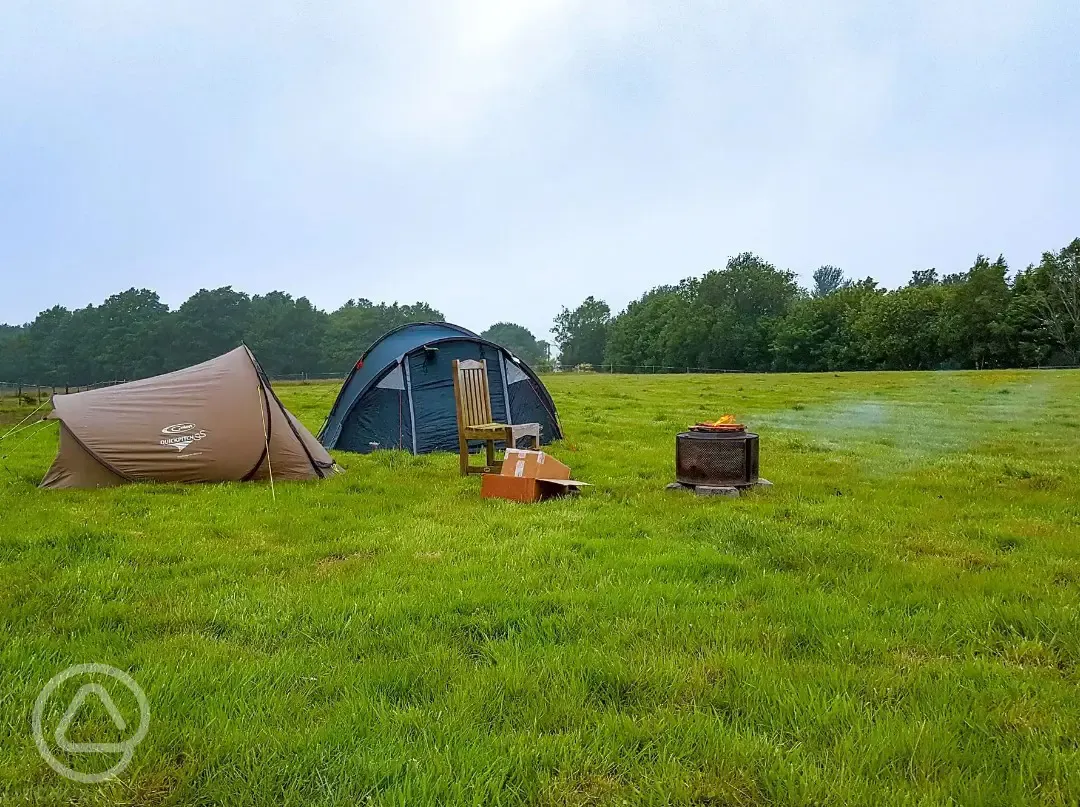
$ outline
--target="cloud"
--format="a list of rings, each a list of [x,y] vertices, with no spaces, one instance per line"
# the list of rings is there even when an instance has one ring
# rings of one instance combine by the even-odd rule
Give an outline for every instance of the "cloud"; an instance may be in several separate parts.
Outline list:
[[[0,265],[22,269],[0,303],[0,319],[22,320],[57,301],[79,306],[131,285],[157,287],[174,305],[203,284],[265,291],[276,285],[332,308],[348,297],[427,299],[453,316],[505,305],[504,291],[462,296],[459,277],[496,278],[530,301],[525,323],[542,332],[559,306],[595,293],[619,304],[655,285],[717,267],[731,254],[748,249],[807,275],[821,262],[896,283],[927,264],[957,270],[977,252],[1004,251],[1017,265],[1076,235],[1066,201],[1080,174],[1074,143],[1080,122],[1068,80],[1080,67],[1069,32],[1080,20],[1076,3],[1023,0],[901,0],[897,3],[680,0],[368,0],[364,2],[71,0],[62,7],[21,0],[7,6],[0,34],[0,189]],[[33,280],[44,272],[64,281],[47,288]]]
[[[287,133],[295,144],[315,141],[342,152],[364,144],[406,154],[429,153],[439,156],[465,148],[498,115],[527,109],[534,94],[548,81],[557,80],[594,49],[615,47],[632,17],[632,9],[622,0],[515,0],[449,0],[439,3],[413,1],[381,5],[376,13],[348,14],[343,35],[336,37],[283,104],[297,113]],[[369,48],[361,57],[354,42],[361,41]]]

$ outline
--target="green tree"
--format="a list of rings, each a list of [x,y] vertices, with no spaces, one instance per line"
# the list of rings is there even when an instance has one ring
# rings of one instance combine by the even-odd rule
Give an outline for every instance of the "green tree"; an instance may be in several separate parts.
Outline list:
[[[921,287],[937,285],[941,282],[936,269],[932,268],[930,269],[913,271],[911,279],[908,285],[915,287]]]
[[[325,365],[322,347],[328,324],[328,314],[314,307],[306,297],[295,298],[284,292],[274,291],[264,295],[251,297],[250,314],[245,339],[269,375],[293,375],[322,372]]]
[[[555,364],[551,356],[551,344],[544,340],[539,340],[539,344],[543,349],[542,358],[532,367],[536,372],[543,373],[553,372]]]
[[[963,275],[947,279],[952,292],[949,304],[951,320],[948,328],[954,355],[963,366],[979,368],[998,366],[1007,358],[1009,339],[1006,317],[1010,293],[1007,278],[1008,267],[1003,255],[991,263],[985,256],[979,255],[971,269]]]
[[[951,355],[948,336],[950,319],[948,313],[949,291],[940,285],[910,286],[866,298],[852,321],[853,338],[859,344],[862,357],[861,368],[911,370],[918,369],[934,369],[949,365]]]
[[[153,290],[133,288],[111,296],[97,309],[90,308],[75,312],[76,330],[92,337],[94,361],[107,378],[132,380],[158,374],[165,369],[165,354],[168,348],[162,327],[170,311]]]
[[[845,287],[849,282],[845,279],[843,271],[837,267],[829,265],[823,265],[813,272],[814,287],[811,292],[812,296],[818,298],[825,297]]]
[[[1040,300],[1040,307],[1046,331],[1072,364],[1080,362],[1080,237],[1057,253],[1044,253],[1039,268],[1039,273],[1044,292]]]
[[[772,329],[801,294],[793,272],[782,270],[750,253],[743,253],[729,259],[724,270],[707,273],[701,280],[698,293],[698,303],[706,308],[701,315],[708,324],[708,337],[703,356],[706,366],[718,369],[747,370],[766,370],[771,364]]]
[[[402,325],[413,322],[444,321],[444,316],[426,303],[418,302],[411,305],[387,304],[375,304],[366,299],[347,301],[343,306],[330,314],[322,348],[326,369],[331,372],[346,372],[370,345],[387,332]]]
[[[25,362],[17,380],[56,385],[90,383],[106,379],[106,373],[97,354],[103,329],[93,305],[73,312],[61,306],[56,306],[40,313],[26,329],[23,342]]]
[[[516,356],[530,365],[537,365],[547,357],[547,350],[546,343],[542,343],[525,327],[517,324],[505,322],[499,322],[491,326],[480,334],[483,338],[507,348]]]
[[[26,333],[24,328],[3,324],[0,328],[0,381],[16,382],[24,380],[22,375],[25,371],[25,349]]]
[[[1017,274],[1014,280],[1006,315],[1008,330],[1012,338],[1010,364],[1025,366],[1040,366],[1050,359],[1057,341],[1048,327],[1045,315],[1048,284],[1041,267],[1030,266]]]
[[[170,318],[169,327],[171,347],[168,357],[169,369],[176,369],[204,361],[234,349],[243,341],[248,330],[251,311],[251,299],[247,294],[235,291],[228,286],[211,290],[201,289],[185,301]]]
[[[576,366],[582,364],[600,365],[604,358],[608,328],[610,321],[610,308],[606,303],[590,296],[572,311],[564,307],[554,321],[553,333],[560,352],[560,363],[567,366]]]
[[[605,362],[628,369],[647,366],[700,369],[704,367],[707,329],[695,307],[699,283],[698,279],[686,279],[677,286],[662,286],[649,291],[611,321],[609,330]]]
[[[859,283],[849,284],[827,295],[806,297],[798,300],[774,326],[772,348],[774,369],[790,371],[827,371],[863,369],[869,361],[865,344],[858,330],[858,323],[864,310],[873,305],[876,298],[885,294],[871,278]]]

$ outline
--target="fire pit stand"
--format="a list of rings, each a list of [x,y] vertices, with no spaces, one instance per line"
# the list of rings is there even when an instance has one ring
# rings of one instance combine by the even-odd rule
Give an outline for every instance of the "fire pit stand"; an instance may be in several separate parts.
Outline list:
[[[667,486],[669,490],[693,490],[699,495],[738,497],[745,491],[762,486],[771,486],[770,482],[758,476],[758,434],[748,433],[743,425],[730,423],[720,424],[700,424],[678,435],[676,439],[676,481]]]

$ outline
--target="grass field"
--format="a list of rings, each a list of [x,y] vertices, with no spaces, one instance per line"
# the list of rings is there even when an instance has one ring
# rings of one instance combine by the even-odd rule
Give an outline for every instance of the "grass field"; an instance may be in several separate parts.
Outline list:
[[[0,546],[0,803],[7,804],[894,804],[1077,804],[1080,792],[1080,372],[727,376],[557,376],[547,379],[569,436],[551,451],[593,486],[580,498],[530,506],[480,500],[477,480],[457,477],[455,456],[337,455],[347,474],[322,484],[263,485],[137,486],[101,491],[37,491],[55,448],[55,426],[47,426],[15,451],[1,442]],[[44,683],[69,664],[103,662],[128,671],[147,692],[152,715],[149,733],[119,780],[81,786],[58,777],[39,757],[30,733],[32,706]],[[663,491],[673,475],[673,435],[692,421],[733,411],[761,434],[762,472],[776,487],[736,501]],[[281,386],[280,398],[314,430],[337,392],[332,385]],[[110,721],[92,712],[75,726],[79,737],[99,737]]]

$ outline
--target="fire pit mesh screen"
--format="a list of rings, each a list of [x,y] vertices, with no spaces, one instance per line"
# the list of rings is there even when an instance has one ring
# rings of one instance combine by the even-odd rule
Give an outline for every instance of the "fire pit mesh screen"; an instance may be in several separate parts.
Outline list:
[[[758,479],[758,435],[743,431],[728,433],[689,432],[678,435],[676,446],[676,478],[680,483],[697,486],[737,486],[754,484]]]

